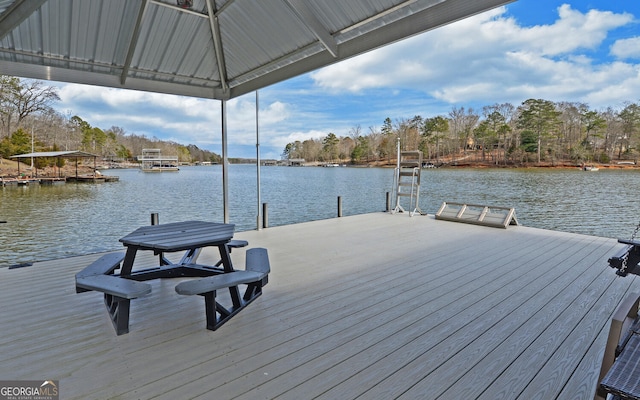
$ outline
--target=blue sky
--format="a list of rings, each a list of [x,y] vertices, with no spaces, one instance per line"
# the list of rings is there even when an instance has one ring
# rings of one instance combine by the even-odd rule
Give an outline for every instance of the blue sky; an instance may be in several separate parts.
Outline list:
[[[419,115],[425,118],[447,114],[455,107],[472,108],[480,113],[483,106],[508,102],[517,105],[530,98],[587,103],[592,109],[620,108],[627,102],[640,102],[640,0],[584,0],[578,1],[520,0],[508,5],[405,40],[325,68],[259,90],[259,119],[261,158],[279,158],[286,144],[293,141],[324,137],[330,132],[345,137],[358,126],[363,134],[379,129],[387,116],[395,121]],[[130,133],[190,144],[220,153],[220,101],[70,84],[57,84],[61,100],[55,108],[64,114],[78,115],[94,126],[104,129],[117,125]],[[229,157],[255,157],[255,93],[228,101]]]

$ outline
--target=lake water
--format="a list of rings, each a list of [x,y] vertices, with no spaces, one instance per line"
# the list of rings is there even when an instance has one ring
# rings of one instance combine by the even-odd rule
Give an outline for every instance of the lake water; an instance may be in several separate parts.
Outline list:
[[[123,248],[117,240],[137,227],[150,224],[150,213],[159,213],[160,223],[195,219],[222,222],[222,171],[220,166],[184,167],[178,172],[146,173],[135,170],[112,170],[104,173],[119,176],[120,182],[97,184],[68,184],[49,186],[7,187],[0,189],[0,221],[7,221],[0,225],[0,266],[59,258]],[[517,169],[427,169],[422,173],[420,209],[433,215],[444,201],[490,205],[516,208],[518,223],[526,226],[615,238],[629,238],[640,219],[640,206],[637,200],[640,181],[640,170],[601,170],[597,172],[584,172],[577,170]],[[394,169],[374,168],[261,167],[261,202],[268,203],[269,227],[335,217],[337,213],[337,197],[342,196],[343,216],[382,211],[386,205],[386,192],[392,191]],[[230,222],[235,223],[237,231],[256,229],[257,212],[256,167],[249,165],[231,165],[229,169]]]

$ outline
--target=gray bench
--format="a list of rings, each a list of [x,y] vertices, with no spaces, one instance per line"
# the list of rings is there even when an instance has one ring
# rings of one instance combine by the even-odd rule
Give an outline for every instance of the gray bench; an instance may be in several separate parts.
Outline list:
[[[151,291],[151,285],[141,282],[125,279],[113,274],[116,269],[120,268],[120,265],[124,258],[124,253],[111,253],[102,256],[81,271],[77,273],[75,277],[76,283],[76,292],[79,293],[90,291],[98,291],[104,294],[105,305],[110,316],[111,320],[118,335],[128,333],[129,329],[129,322],[130,300],[136,298],[149,294]]]
[[[253,248],[246,251],[246,266],[244,271],[240,270],[182,282],[175,287],[177,293],[183,295],[202,295],[205,299],[205,309],[207,324],[207,328],[214,331],[243,309],[255,299],[262,294],[262,289],[268,282],[268,275],[270,271],[270,265],[267,250],[263,248]],[[233,306],[227,307],[222,305],[216,299],[216,291],[225,288],[229,288]],[[237,287],[242,284],[248,285],[241,299]]]
[[[248,246],[248,242],[244,240],[240,240],[232,239],[226,245],[228,249],[229,253],[231,253],[233,248],[240,248]],[[221,258],[215,265],[215,267],[218,267],[222,265],[223,261]]]
[[[93,276],[103,274],[111,274],[120,267],[120,263],[124,260],[125,252],[119,252],[117,253],[112,253],[106,254],[102,256],[81,271],[76,274],[76,283],[78,280],[78,278],[83,278],[89,276]]]
[[[231,239],[227,244],[228,247],[231,248],[237,248],[246,247],[248,244],[249,243],[245,240],[241,240]]]

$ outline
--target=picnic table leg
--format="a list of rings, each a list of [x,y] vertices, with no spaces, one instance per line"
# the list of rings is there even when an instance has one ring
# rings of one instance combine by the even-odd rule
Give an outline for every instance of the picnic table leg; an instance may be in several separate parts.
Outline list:
[[[213,291],[202,294],[205,299],[206,327],[207,329],[215,331],[216,329],[227,321],[232,317],[234,313],[216,302],[216,293],[217,292]]]
[[[126,276],[130,276],[131,274],[137,250],[137,248],[133,246],[128,246],[126,252],[125,257],[122,263],[120,275],[124,277]]]
[[[218,245],[219,250],[223,267],[225,272],[233,272],[234,270],[230,255],[230,251],[226,243],[224,244]]]
[[[117,334],[118,335],[127,334],[129,330],[130,299],[127,299],[104,293],[104,300],[107,310]]]
[[[201,252],[202,248],[197,248],[195,249],[191,249],[186,252],[181,259],[178,264],[182,265],[185,264],[195,264]]]
[[[229,248],[226,243],[218,246],[223,266],[225,273],[232,272],[234,271],[230,255]],[[237,286],[228,287],[232,302],[234,308],[241,307],[243,303],[241,299],[240,292]]]

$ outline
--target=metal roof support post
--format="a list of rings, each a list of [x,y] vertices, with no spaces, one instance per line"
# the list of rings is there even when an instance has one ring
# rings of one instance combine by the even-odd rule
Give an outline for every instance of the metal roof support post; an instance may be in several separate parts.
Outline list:
[[[223,223],[229,223],[229,206],[228,183],[228,165],[227,142],[227,127],[226,100],[221,100],[222,140],[222,169],[223,191]]]
[[[257,230],[261,230],[261,221],[262,217],[261,212],[261,192],[260,169],[260,154],[259,125],[259,95],[257,90],[256,93],[256,151],[257,179],[257,217],[256,222],[257,226]]]

